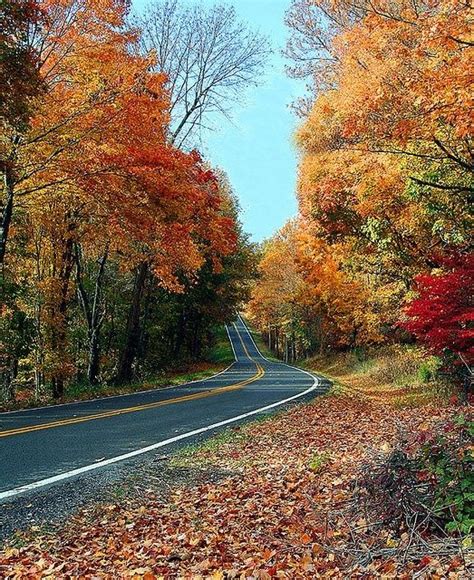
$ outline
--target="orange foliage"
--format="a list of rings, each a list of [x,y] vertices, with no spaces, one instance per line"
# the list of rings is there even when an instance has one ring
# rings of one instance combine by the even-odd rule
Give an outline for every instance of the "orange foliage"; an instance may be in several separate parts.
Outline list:
[[[469,6],[457,0],[349,2],[342,0],[295,0],[288,22],[294,33],[288,52],[296,58],[295,74],[313,74],[315,98],[296,137],[302,155],[299,169],[298,196],[304,250],[298,260],[303,265],[305,281],[313,294],[325,303],[324,318],[341,343],[370,342],[380,339],[400,315],[404,301],[411,298],[414,277],[441,265],[438,257],[454,246],[463,251],[468,247],[471,227],[468,206],[473,192],[472,77],[472,44]],[[360,337],[355,341],[350,338],[354,331]]]
[[[382,338],[378,329],[376,310],[377,306],[370,293],[370,288],[340,268],[345,254],[341,246],[330,246],[316,237],[305,222],[291,222],[266,243],[259,267],[260,277],[249,305],[249,314],[260,329],[265,332],[270,324],[279,327],[289,336],[293,334],[299,337],[304,345],[308,349],[364,344],[368,342],[377,342]]]
[[[151,72],[152,59],[140,56],[135,46],[138,34],[124,26],[129,2],[120,0],[46,0],[41,4],[45,19],[36,29],[40,74],[46,88],[32,103],[29,127],[21,136],[10,126],[10,137],[0,143],[0,158],[9,160],[6,170],[11,184],[11,199],[21,211],[21,219],[15,219],[11,232],[14,241],[26,237],[27,259],[16,262],[16,256],[6,256],[16,281],[29,274],[34,279],[36,310],[39,328],[44,326],[45,345],[53,363],[40,365],[47,375],[65,377],[74,372],[66,357],[66,311],[75,286],[71,281],[77,245],[82,245],[100,257],[106,247],[124,270],[133,270],[140,261],[147,261],[162,286],[181,291],[183,279],[195,276],[207,258],[219,269],[221,258],[233,252],[236,246],[236,226],[234,220],[224,216],[216,179],[197,152],[185,153],[169,143],[169,99],[163,74]]]

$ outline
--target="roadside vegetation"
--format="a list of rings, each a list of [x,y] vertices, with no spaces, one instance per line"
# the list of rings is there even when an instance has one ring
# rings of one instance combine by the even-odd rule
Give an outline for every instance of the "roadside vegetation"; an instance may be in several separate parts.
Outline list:
[[[362,359],[371,349],[377,358],[392,354],[403,365],[427,356],[425,374],[433,374],[428,362],[432,355],[439,357],[437,380],[442,376],[467,399],[472,388],[474,259],[472,249],[473,150],[471,88],[465,73],[470,67],[472,26],[469,7],[456,0],[437,0],[433,3],[384,2],[364,3],[294,0],[286,18],[291,34],[287,49],[291,75],[308,80],[309,96],[295,104],[302,117],[295,139],[300,155],[297,189],[299,215],[263,244],[258,277],[247,311],[249,318],[265,338],[267,344],[282,360],[295,361],[314,356],[329,357],[348,351]],[[400,381],[403,369],[393,369]]]
[[[231,344],[230,343],[225,326],[221,326],[214,332],[212,345],[205,354],[206,360],[215,365],[219,365],[226,367],[233,363],[235,359]]]
[[[440,373],[441,361],[424,349],[411,345],[393,345],[363,350],[347,351],[325,355],[317,355],[301,361],[298,365],[327,376],[343,389],[354,394],[360,393],[373,400],[390,400],[395,406],[419,406],[426,402],[458,400],[459,396],[449,377]]]
[[[262,334],[255,329],[250,321],[246,317],[245,321],[247,328],[251,335],[254,341],[262,355],[270,360],[278,361],[276,353],[270,348]]]
[[[174,363],[173,368],[163,369],[159,375],[151,376],[140,382],[133,382],[124,384],[100,383],[91,387],[89,382],[77,383],[71,383],[66,386],[61,402],[70,402],[131,393],[139,391],[156,389],[179,385],[198,380],[205,379],[227,368],[235,360],[224,326],[213,330],[209,345],[202,355],[202,360]],[[52,405],[57,402],[49,391],[45,390],[41,396],[37,397],[33,391],[27,387],[16,389],[15,400],[11,400],[0,405],[0,411],[4,411],[32,407]]]

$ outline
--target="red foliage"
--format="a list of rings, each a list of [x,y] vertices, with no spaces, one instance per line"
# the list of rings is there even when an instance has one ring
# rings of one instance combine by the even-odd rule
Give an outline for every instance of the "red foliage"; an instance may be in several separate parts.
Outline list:
[[[441,354],[447,350],[460,354],[469,362],[474,362],[474,304],[473,297],[474,275],[474,253],[458,255],[443,259],[442,265],[444,272],[438,275],[432,274],[420,275],[416,279],[419,296],[409,304],[405,311],[408,319],[400,325],[412,333],[435,352]]]

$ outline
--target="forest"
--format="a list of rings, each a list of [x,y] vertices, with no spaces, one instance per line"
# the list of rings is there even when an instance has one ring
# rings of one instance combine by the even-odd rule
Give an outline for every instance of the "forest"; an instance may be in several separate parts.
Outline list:
[[[308,95],[294,104],[301,119],[295,138],[300,157],[297,191],[299,214],[264,244],[257,283],[248,311],[274,352],[290,361],[313,354],[355,349],[359,354],[378,346],[414,344],[439,357],[439,369],[447,372],[450,380],[469,388],[474,351],[474,329],[472,227],[474,154],[472,134],[472,10],[469,3],[452,0],[425,2],[388,2],[296,0],[286,18],[291,34],[287,47],[290,75],[308,80]]]
[[[443,0],[433,4],[295,1],[287,13],[289,74],[307,82],[308,94],[292,105],[301,120],[295,138],[300,157],[297,190],[299,214],[259,248],[251,244],[239,221],[239,203],[224,172],[202,157],[195,147],[203,129],[228,113],[247,87],[258,83],[270,49],[264,38],[239,22],[232,7],[223,11],[183,6],[173,0],[151,6],[140,16],[130,16],[129,5],[120,0],[52,2],[5,2],[2,11],[2,75],[10,81],[2,85],[0,167],[2,173],[1,276],[2,293],[0,371],[2,400],[62,398],[68,385],[126,384],[204,358],[219,326],[231,320],[252,295],[246,312],[278,356],[295,361],[316,353],[416,342],[441,358],[440,366],[467,386],[473,350],[473,305],[470,291],[474,275],[471,241],[473,176],[471,51],[469,5],[455,0]]]
[[[184,7],[173,0],[152,6],[140,16],[131,16],[129,3],[121,0],[92,1],[86,0],[32,2],[2,1],[1,22],[2,60],[0,106],[1,123],[0,166],[2,177],[1,266],[0,389],[3,402],[61,399],[70,385],[124,384],[138,382],[171,368],[185,368],[188,363],[204,358],[218,327],[232,320],[247,295],[255,270],[254,250],[240,224],[238,201],[224,172],[202,157],[196,147],[201,129],[229,111],[247,87],[257,82],[269,50],[264,39],[240,23],[233,9],[205,11],[202,7]]]

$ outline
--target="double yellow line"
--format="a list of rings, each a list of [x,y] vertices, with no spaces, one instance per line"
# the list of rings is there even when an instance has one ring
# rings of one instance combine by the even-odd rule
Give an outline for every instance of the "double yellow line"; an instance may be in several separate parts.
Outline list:
[[[129,413],[143,411],[169,405],[200,399],[206,398],[240,389],[241,389],[263,377],[265,373],[264,369],[256,362],[256,374],[249,378],[234,384],[205,391],[165,400],[98,413],[81,417],[73,417],[45,423],[17,428],[8,430],[0,431],[0,438],[6,437],[48,429],[70,425],[117,416]],[[239,332],[236,327],[236,331],[241,341],[246,354],[251,358],[244,344]]]

